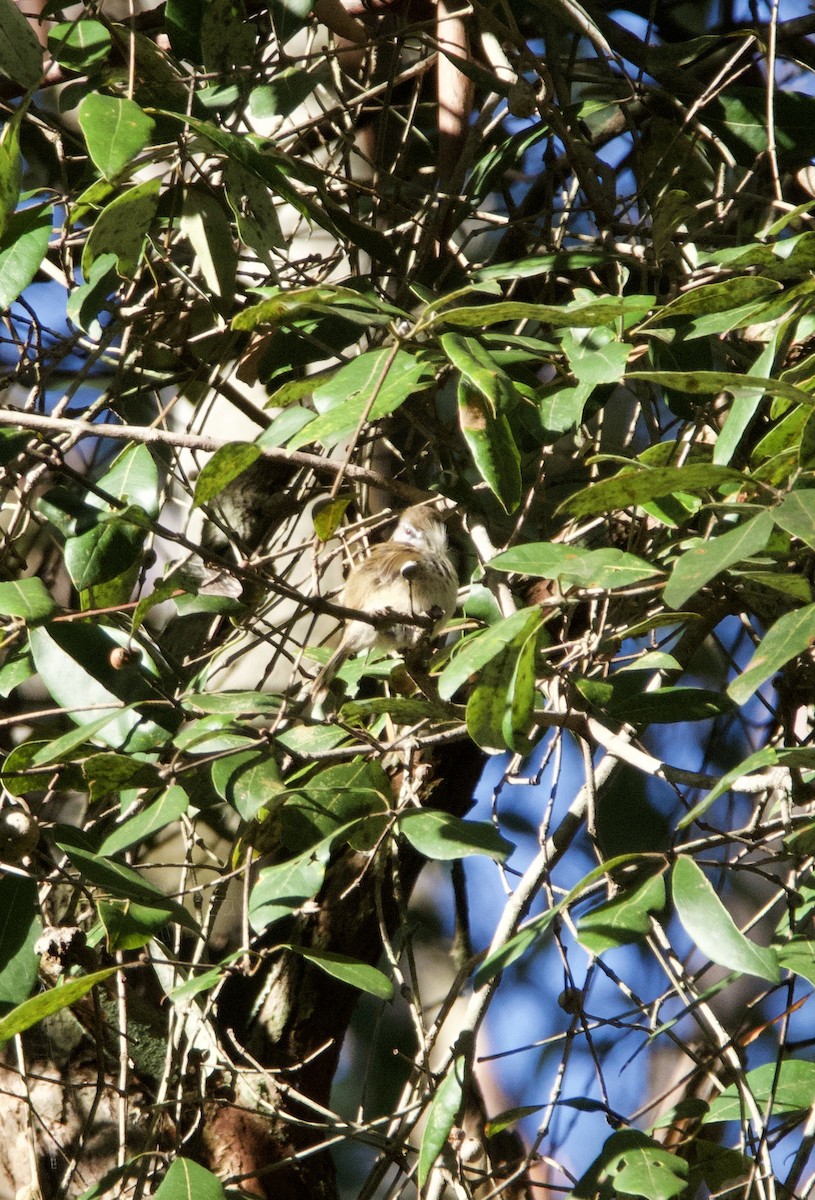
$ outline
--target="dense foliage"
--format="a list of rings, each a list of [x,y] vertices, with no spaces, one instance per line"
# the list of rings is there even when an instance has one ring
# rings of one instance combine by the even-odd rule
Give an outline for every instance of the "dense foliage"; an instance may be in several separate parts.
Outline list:
[[[815,17],[801,5],[541,0],[301,0],[17,5],[0,0],[0,353],[5,391],[0,416],[0,783],[0,1089],[0,1192],[30,1196],[360,1197],[501,1195],[807,1197],[815,1184],[815,1065],[808,1005],[815,982],[812,750],[815,511],[815,175]],[[450,635],[404,662],[381,652],[347,661],[326,716],[309,707],[309,684],[336,638],[342,570],[388,532],[391,513],[430,496],[445,514],[463,588]]]

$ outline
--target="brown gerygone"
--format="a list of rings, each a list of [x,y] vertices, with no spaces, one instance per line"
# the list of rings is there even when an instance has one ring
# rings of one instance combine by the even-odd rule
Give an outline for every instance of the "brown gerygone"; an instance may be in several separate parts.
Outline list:
[[[352,654],[375,647],[398,650],[414,646],[425,631],[432,637],[440,631],[455,609],[458,588],[456,573],[448,554],[446,529],[436,515],[426,506],[414,506],[403,513],[391,539],[373,547],[369,555],[350,572],[339,600],[343,606],[363,613],[427,618],[433,623],[429,629],[407,620],[379,625],[351,619],[346,623],[339,646],[315,679],[312,688],[312,711],[320,711],[330,684],[341,665]]]

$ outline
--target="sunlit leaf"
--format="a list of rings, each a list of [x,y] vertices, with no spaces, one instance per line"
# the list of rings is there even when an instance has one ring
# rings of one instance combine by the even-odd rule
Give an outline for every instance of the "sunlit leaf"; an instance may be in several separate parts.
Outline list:
[[[418,852],[431,859],[448,860],[475,854],[484,854],[499,862],[505,862],[514,849],[514,845],[500,835],[495,827],[487,822],[465,821],[450,814],[435,810],[408,810],[400,814],[398,826],[404,836]]]
[[[614,1133],[606,1140],[600,1153],[569,1194],[570,1200],[584,1200],[610,1188],[615,1196],[631,1196],[642,1197],[646,1200],[669,1200],[685,1191],[688,1183],[689,1165],[685,1160],[667,1151],[656,1141],[636,1129],[625,1129]]]
[[[106,179],[116,179],[136,158],[148,143],[154,128],[154,121],[131,99],[93,92],[86,95],[78,107],[78,120],[86,139],[91,158]]]
[[[538,610],[525,608],[461,643],[439,676],[439,694],[442,699],[451,699],[460,686],[492,659],[518,638],[526,638],[541,624],[542,616]]]
[[[149,230],[158,206],[160,185],[160,179],[151,179],[127,190],[108,204],[96,220],[83,250],[81,264],[84,277],[89,278],[94,261],[101,255],[112,253],[116,255],[119,274],[126,277],[134,272],[139,264]]]
[[[793,658],[809,649],[815,641],[815,603],[800,609],[784,614],[772,626],[759,645],[750,661],[744,669],[728,687],[728,695],[739,705],[744,704],[757,689]]]
[[[260,457],[262,451],[258,445],[250,443],[231,442],[216,451],[212,457],[203,467],[196,482],[194,497],[194,505],[206,504],[218,495]]]
[[[747,1072],[743,1083],[752,1094],[759,1109],[766,1112],[771,1105],[771,1111],[776,1117],[810,1110],[815,1102],[815,1063],[791,1058],[782,1058],[778,1063],[772,1061]],[[712,1101],[704,1122],[735,1120],[740,1121],[747,1115],[739,1086],[731,1084]]]
[[[191,1159],[180,1157],[175,1158],[160,1185],[154,1193],[155,1200],[226,1200],[226,1193],[220,1180],[208,1170]]]
[[[34,577],[0,583],[0,614],[22,618],[29,622],[46,619],[57,610],[57,605],[40,578]]]
[[[682,468],[663,467],[636,471],[628,470],[612,478],[599,481],[573,495],[560,506],[562,512],[574,518],[643,504],[648,501],[683,492],[706,492],[722,488],[730,492],[753,485],[751,480],[740,472],[727,467],[699,466],[690,465]]]
[[[503,552],[490,561],[490,568],[499,570],[558,580],[565,587],[572,585],[588,588],[611,589],[636,584],[659,573],[659,568],[634,555],[611,548],[591,550],[578,546],[561,545],[552,543],[527,543]]]
[[[671,576],[663,593],[666,604],[677,609],[714,577],[736,563],[760,553],[766,546],[773,529],[773,514],[768,511],[763,511],[731,531],[699,542],[684,552],[674,565]]]
[[[296,945],[288,944],[289,951],[312,963],[327,974],[359,990],[384,1000],[392,1000],[394,993],[393,982],[378,969],[345,955]]]
[[[578,925],[578,939],[585,948],[595,954],[641,939],[651,931],[651,913],[662,911],[666,903],[666,891],[664,877],[661,873],[647,879],[637,887],[618,896],[598,906],[581,916]]]
[[[277,865],[261,868],[249,898],[248,917],[253,929],[257,932],[263,932],[270,924],[299,910],[305,902],[315,896],[321,887],[325,872],[325,864],[309,854]]]
[[[97,985],[114,975],[120,967],[110,967],[88,975],[66,981],[49,990],[23,1002],[0,1020],[0,1043],[4,1042],[64,1008],[70,1006],[83,997]]]
[[[48,47],[55,60],[68,69],[80,72],[90,72],[107,60],[110,51],[112,40],[110,32],[102,23],[91,19],[82,19],[78,21],[62,22],[52,26],[48,33]]]
[[[463,1101],[465,1060],[461,1055],[453,1060],[443,1080],[436,1090],[429,1109],[420,1147],[417,1185],[422,1188],[447,1141],[448,1136],[459,1114]]]
[[[409,399],[414,392],[430,386],[432,379],[428,366],[407,352],[382,349],[361,355],[335,373],[330,380],[319,385],[314,392],[314,403],[326,409],[288,441],[289,449],[296,449],[312,441],[332,447],[357,429],[362,421],[372,422],[390,414]]]
[[[157,799],[141,812],[131,817],[113,829],[105,838],[99,846],[99,854],[110,855],[146,839],[183,815],[189,807],[189,796],[179,785],[171,785]]]
[[[679,856],[672,871],[672,891],[674,903],[683,926],[701,952],[713,962],[728,969],[754,975],[774,983],[780,979],[778,959],[774,950],[758,946],[741,933],[711,884],[696,863],[687,856]]]
[[[0,311],[10,306],[34,279],[46,254],[53,225],[53,209],[34,205],[14,213],[8,220],[0,242]],[[12,0],[0,0],[0,6],[10,4]],[[0,43],[2,43],[2,22],[0,18]]]

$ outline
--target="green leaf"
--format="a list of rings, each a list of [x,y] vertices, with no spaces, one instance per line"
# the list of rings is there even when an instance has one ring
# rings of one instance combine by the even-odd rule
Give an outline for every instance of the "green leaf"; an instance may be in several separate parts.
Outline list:
[[[120,275],[127,277],[134,273],[140,262],[147,236],[158,206],[161,181],[157,177],[133,187],[111,201],[100,214],[91,230],[83,250],[81,263],[83,275],[88,279],[94,262],[100,255],[114,253],[117,258],[117,268]]]
[[[349,733],[342,728],[326,724],[319,726],[300,724],[285,730],[275,738],[278,743],[293,754],[305,758],[317,757],[349,740]]]
[[[767,747],[756,752],[727,772],[699,803],[678,822],[677,828],[682,829],[686,828],[709,808],[720,796],[724,794],[739,777],[746,775],[763,767],[776,765],[778,761],[778,754],[774,748]]]
[[[8,616],[19,617],[31,622],[46,619],[54,613],[58,607],[42,581],[37,576],[4,583],[0,583],[0,614]]]
[[[790,660],[808,650],[815,641],[815,604],[810,604],[801,609],[785,614],[776,621],[762,640],[744,671],[729,686],[727,691],[732,700],[739,705],[744,704],[760,686],[773,676]]]
[[[68,826],[56,826],[54,833],[55,842],[85,879],[114,896],[140,904],[165,914],[161,924],[172,921],[194,932],[199,932],[198,924],[182,905],[166,896],[162,890],[143,877],[134,869],[105,857],[101,852],[90,848],[84,835]]]
[[[752,1094],[759,1109],[765,1112],[771,1106],[775,1117],[806,1112],[815,1104],[815,1063],[782,1057],[780,1062],[772,1061],[747,1072],[744,1082]],[[704,1121],[708,1123],[716,1121],[743,1120],[745,1116],[744,1104],[736,1084],[732,1084],[713,1100]]]
[[[182,984],[174,988],[167,994],[173,1004],[185,1005],[192,997],[215,987],[224,977],[225,969],[241,956],[241,951],[237,951],[225,957],[216,967],[203,971],[197,975],[192,975]]]
[[[559,910],[551,909],[533,923],[518,931],[502,945],[488,955],[476,970],[473,977],[473,986],[477,989],[485,985],[493,978],[524,955],[532,947],[540,943]]]
[[[610,876],[620,868],[657,860],[662,866],[663,856],[635,852],[615,856],[594,868],[584,877],[555,905],[530,921],[485,958],[474,974],[473,983],[476,989],[484,985],[542,939],[559,913],[571,905],[599,880]]]
[[[239,238],[269,267],[274,270],[273,250],[284,248],[287,244],[281,228],[274,202],[265,184],[254,174],[235,162],[226,162],[224,173],[224,184],[226,197],[234,216]]]
[[[624,374],[631,348],[629,344],[614,340],[611,331],[601,326],[578,339],[571,330],[567,330],[562,339],[562,346],[568,357],[573,374],[579,382],[594,387],[599,385],[619,382]]]
[[[283,787],[278,766],[270,750],[249,749],[219,759],[213,763],[211,772],[213,784],[218,794],[246,821],[252,820],[261,809],[270,805],[276,795]]]
[[[196,507],[207,503],[217,496],[259,458],[262,452],[258,444],[238,442],[231,442],[217,449],[212,457],[203,467],[196,482],[193,502]]]
[[[35,671],[32,659],[27,652],[17,653],[9,651],[0,667],[0,697],[7,698],[12,691],[34,675]]]
[[[650,877],[638,886],[593,909],[581,917],[578,923],[578,941],[591,953],[599,955],[605,951],[639,940],[648,934],[651,928],[651,914],[663,910],[666,904],[666,891],[664,877],[661,872]]]
[[[815,550],[815,489],[801,489],[789,493],[780,504],[771,511],[776,524],[793,536],[798,538]]]
[[[222,302],[222,309],[230,306],[234,296],[238,259],[231,228],[222,204],[209,192],[190,188],[186,191],[179,223],[179,230],[189,241],[197,257],[198,266],[210,293]]]
[[[448,1137],[462,1107],[464,1091],[465,1058],[457,1056],[450,1065],[446,1074],[436,1091],[429,1109],[420,1147],[417,1180],[419,1189],[423,1188],[434,1165],[447,1142]]]
[[[58,738],[49,741],[39,750],[35,753],[32,762],[32,766],[42,766],[63,761],[71,755],[76,748],[92,742],[99,732],[115,718],[116,713],[107,713],[90,722],[83,723],[80,728],[72,729]]]
[[[99,22],[91,19],[81,19],[78,21],[62,22],[55,25],[48,31],[48,48],[53,57],[61,66],[74,71],[88,73],[107,60],[112,42],[111,35],[107,28]]]
[[[250,749],[257,743],[241,726],[233,721],[229,714],[215,713],[194,720],[185,725],[173,740],[176,747],[191,754],[216,754],[224,751]]]
[[[502,369],[492,354],[476,339],[455,334],[444,334],[440,340],[443,349],[450,361],[472,388],[488,401],[488,411],[493,418],[503,411],[511,411],[519,402],[520,396],[512,380]]]
[[[36,880],[22,875],[7,874],[0,877],[0,1009],[2,1013],[24,1002],[29,996],[37,981],[39,962],[34,946],[41,931],[41,924],[38,913]]]
[[[289,439],[288,448],[294,450],[311,442],[319,442],[331,448],[356,431],[364,415],[369,423],[391,414],[416,391],[430,386],[433,378],[429,366],[405,351],[385,348],[362,354],[341,368],[327,381],[319,385],[313,393],[315,405],[328,409]]]
[[[766,153],[768,143],[766,93],[762,87],[740,87],[731,85],[703,107],[702,119],[729,148],[741,165],[753,168],[757,157]],[[777,156],[782,171],[799,165],[802,155],[808,159],[815,155],[813,132],[815,125],[815,98],[802,92],[784,89],[779,91],[773,102]]]
[[[173,919],[169,910],[159,907],[143,905],[126,899],[100,900],[96,903],[97,913],[106,936],[108,952],[136,950],[146,945]]]
[[[713,461],[715,465],[729,465],[743,437],[754,418],[763,399],[762,388],[745,386],[733,392],[733,402],[714,446]],[[775,361],[779,331],[776,327],[766,346],[750,369],[748,376],[766,377],[771,373]],[[743,280],[734,282],[759,282],[759,277],[748,277]]]
[[[600,705],[615,720],[632,723],[675,724],[684,722],[706,720],[733,711],[733,702],[719,692],[708,689],[672,686],[634,695],[627,692],[615,696]]]
[[[15,211],[19,199],[22,177],[22,159],[19,133],[22,110],[18,110],[18,115],[7,122],[0,138],[0,239],[4,235],[9,220]]]
[[[536,688],[535,670],[538,628],[524,630],[483,667],[467,701],[466,722],[469,735],[477,745],[488,753],[501,753],[507,748],[523,754],[530,753],[534,746],[527,740],[533,723]]]
[[[75,587],[81,591],[115,579],[129,570],[140,558],[146,535],[144,529],[114,515],[101,519],[91,528],[66,541],[64,555],[65,566]]]
[[[7,308],[12,304],[34,279],[46,254],[53,225],[53,208],[34,205],[13,214],[9,219],[0,242],[0,310]],[[2,7],[0,7],[0,43],[2,43]],[[0,0],[0,6],[7,4],[12,0]]]
[[[322,503],[318,502],[312,510],[312,518],[315,532],[320,540],[324,542],[334,536],[348,508],[354,501],[353,495],[337,495]]]
[[[506,693],[507,700],[502,722],[502,731],[505,744],[510,750],[523,754],[531,753],[535,744],[529,740],[534,720],[537,685],[536,673],[538,640],[538,630],[534,629],[522,640],[515,659]]]
[[[42,58],[43,50],[31,25],[13,0],[0,0],[0,72],[27,89],[33,88],[41,81],[43,73]]]
[[[394,990],[392,981],[376,968],[342,954],[290,944],[284,944],[289,951],[312,963],[327,974],[359,990],[384,1000],[393,1000]]]
[[[249,921],[255,932],[262,933],[268,926],[300,909],[305,902],[315,897],[322,884],[325,872],[325,864],[317,859],[310,852],[297,858],[261,869],[249,897],[248,912]]]
[[[200,30],[204,9],[199,0],[167,0],[165,15],[165,22],[168,36],[173,50],[177,56],[196,64],[201,63]]]
[[[688,1183],[689,1165],[685,1160],[665,1150],[654,1140],[638,1130],[626,1129],[612,1134],[606,1141],[600,1153],[569,1195],[568,1200],[584,1200],[608,1192],[616,1196],[635,1196],[650,1200],[671,1200],[686,1190]]]
[[[126,745],[129,751],[149,750],[166,742],[182,715],[148,680],[136,664],[130,664],[116,671],[110,661],[111,652],[120,645],[102,626],[73,623],[54,624],[29,630],[29,641],[35,665],[44,685],[53,699],[77,725],[89,724],[109,712],[114,718],[103,730],[99,738],[116,750]]]
[[[634,555],[614,549],[589,550],[581,547],[544,543],[527,543],[503,552],[490,561],[489,568],[504,571],[557,580],[565,587],[574,585],[586,588],[596,588],[606,590],[633,585],[659,573],[659,568]]]
[[[736,563],[748,559],[764,550],[774,529],[773,512],[763,511],[727,533],[699,542],[684,552],[674,565],[671,576],[664,591],[665,602],[670,608],[679,609],[710,580]]]
[[[806,391],[777,379],[747,376],[731,372],[698,370],[694,371],[637,371],[628,373],[627,380],[651,382],[668,389],[695,395],[713,395],[723,392],[739,393],[748,383],[751,388],[760,388],[763,393],[788,399],[796,403],[813,404],[815,400]]]
[[[111,967],[66,982],[23,1002],[0,1020],[0,1043],[4,1042],[64,1008],[69,1006],[86,995],[93,987],[109,978],[118,971],[120,967]]]
[[[758,276],[740,276],[721,282],[695,286],[658,309],[643,323],[643,328],[677,317],[705,315],[730,310],[751,302],[762,299],[781,289],[781,285],[773,280]]]
[[[273,326],[301,321],[309,314],[327,314],[341,309],[348,316],[354,313],[367,324],[387,324],[395,318],[403,318],[407,315],[400,309],[387,303],[374,294],[336,285],[325,284],[316,286],[279,291],[256,304],[243,309],[232,320],[232,327],[237,330],[251,332],[263,325]],[[331,405],[342,402],[340,389],[336,388],[338,396],[332,396],[330,390],[326,394],[326,402]],[[324,371],[311,380],[311,385],[327,377]],[[327,372],[328,384],[336,378],[336,372]],[[362,386],[351,377],[352,385]],[[307,386],[306,391],[312,391],[314,386]],[[352,360],[349,367],[357,360]]]
[[[515,640],[524,638],[532,634],[542,624],[542,613],[536,609],[522,609],[485,630],[458,643],[449,662],[439,676],[439,695],[444,700],[450,699],[466,681]]]
[[[521,503],[522,483],[520,455],[507,418],[503,412],[493,413],[490,400],[463,378],[458,386],[458,408],[460,428],[481,477],[490,488],[507,513],[513,513]]]
[[[389,813],[390,793],[387,777],[379,764],[357,758],[349,762],[325,767],[300,787],[276,794],[287,801],[280,815],[285,842],[294,852],[307,851],[314,854],[318,845],[324,844],[330,848],[334,841],[352,832],[354,841],[364,841],[366,828],[373,826],[380,836]]]
[[[90,801],[94,803],[127,788],[147,787],[160,788],[162,780],[155,767],[136,758],[111,752],[99,752],[85,759],[82,765],[82,772],[89,786]]]
[[[672,876],[672,891],[674,903],[682,925],[702,953],[715,963],[728,969],[757,976],[775,983],[779,981],[780,975],[777,954],[770,948],[761,948],[745,937],[737,927],[712,886],[696,863],[686,856],[680,856],[674,865]]]
[[[315,70],[305,70],[299,66],[293,66],[277,71],[268,83],[254,89],[249,96],[249,108],[254,119],[266,119],[272,116],[280,115],[287,116],[310,96],[319,85],[326,82],[326,70],[324,64],[319,64]]]
[[[233,68],[242,67],[251,62],[254,54],[256,38],[254,25],[247,23],[243,6],[235,0],[210,0],[204,7],[199,31],[202,59],[207,72],[216,76],[228,76]]]
[[[66,304],[67,317],[76,325],[91,336],[97,338],[101,335],[102,327],[98,319],[100,314],[108,305],[109,298],[118,286],[119,281],[116,266],[118,259],[112,252],[101,255],[93,262],[88,279],[71,293]]]
[[[551,433],[564,433],[576,428],[582,422],[586,405],[593,392],[593,386],[587,383],[581,383],[574,387],[565,387],[557,386],[554,391],[545,391],[540,400],[540,416],[543,427]]]
[[[133,100],[92,92],[84,97],[78,108],[78,121],[85,137],[91,159],[106,179],[115,180],[131,165],[150,140],[155,126],[154,122]]]
[[[254,691],[225,691],[216,693],[193,693],[185,697],[185,704],[205,712],[228,714],[232,716],[257,716],[261,714],[274,714],[281,709],[281,697],[270,693]]]
[[[484,1128],[485,1136],[489,1138],[510,1128],[520,1120],[541,1111],[547,1105],[528,1105],[515,1107],[504,1111],[486,1121]]]
[[[702,493],[724,488],[731,492],[750,486],[758,487],[749,477],[731,468],[708,465],[692,465],[680,468],[663,467],[641,470],[626,470],[615,477],[599,481],[569,497],[557,510],[563,514],[577,518],[639,505],[677,493]]]
[[[801,937],[779,944],[775,946],[781,968],[793,972],[815,985],[815,941],[809,938]]]
[[[227,1200],[227,1194],[219,1179],[208,1170],[192,1160],[178,1156],[172,1163],[163,1180],[154,1194],[155,1200]]]
[[[184,789],[177,785],[171,785],[156,800],[141,812],[116,827],[102,842],[99,848],[100,855],[112,855],[137,843],[145,841],[158,831],[175,821],[186,812],[189,806],[189,798]]]
[[[484,854],[499,862],[505,862],[514,850],[514,844],[502,837],[491,823],[466,821],[441,811],[427,809],[406,811],[400,814],[397,827],[414,848],[425,857],[443,861],[460,858],[474,854]]]
[[[140,444],[131,444],[121,452],[98,482],[98,487],[111,496],[152,516],[157,515],[159,508],[160,480],[156,463],[148,447]],[[102,506],[104,502],[93,494],[88,494],[88,503]]]
[[[610,324],[616,320],[641,316],[654,305],[651,297],[602,297],[587,303],[579,302],[557,306],[508,301],[480,306],[449,308],[433,313],[433,324],[451,324],[479,328],[485,328],[495,324],[527,320],[555,327],[576,328]]]

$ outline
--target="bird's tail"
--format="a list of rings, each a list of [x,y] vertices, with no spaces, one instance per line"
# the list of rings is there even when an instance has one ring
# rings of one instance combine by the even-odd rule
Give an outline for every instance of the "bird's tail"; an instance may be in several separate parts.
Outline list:
[[[350,652],[348,647],[341,643],[315,677],[311,684],[308,711],[313,718],[319,719],[325,715],[326,709],[326,702],[329,696],[331,685],[336,674],[348,657]]]

